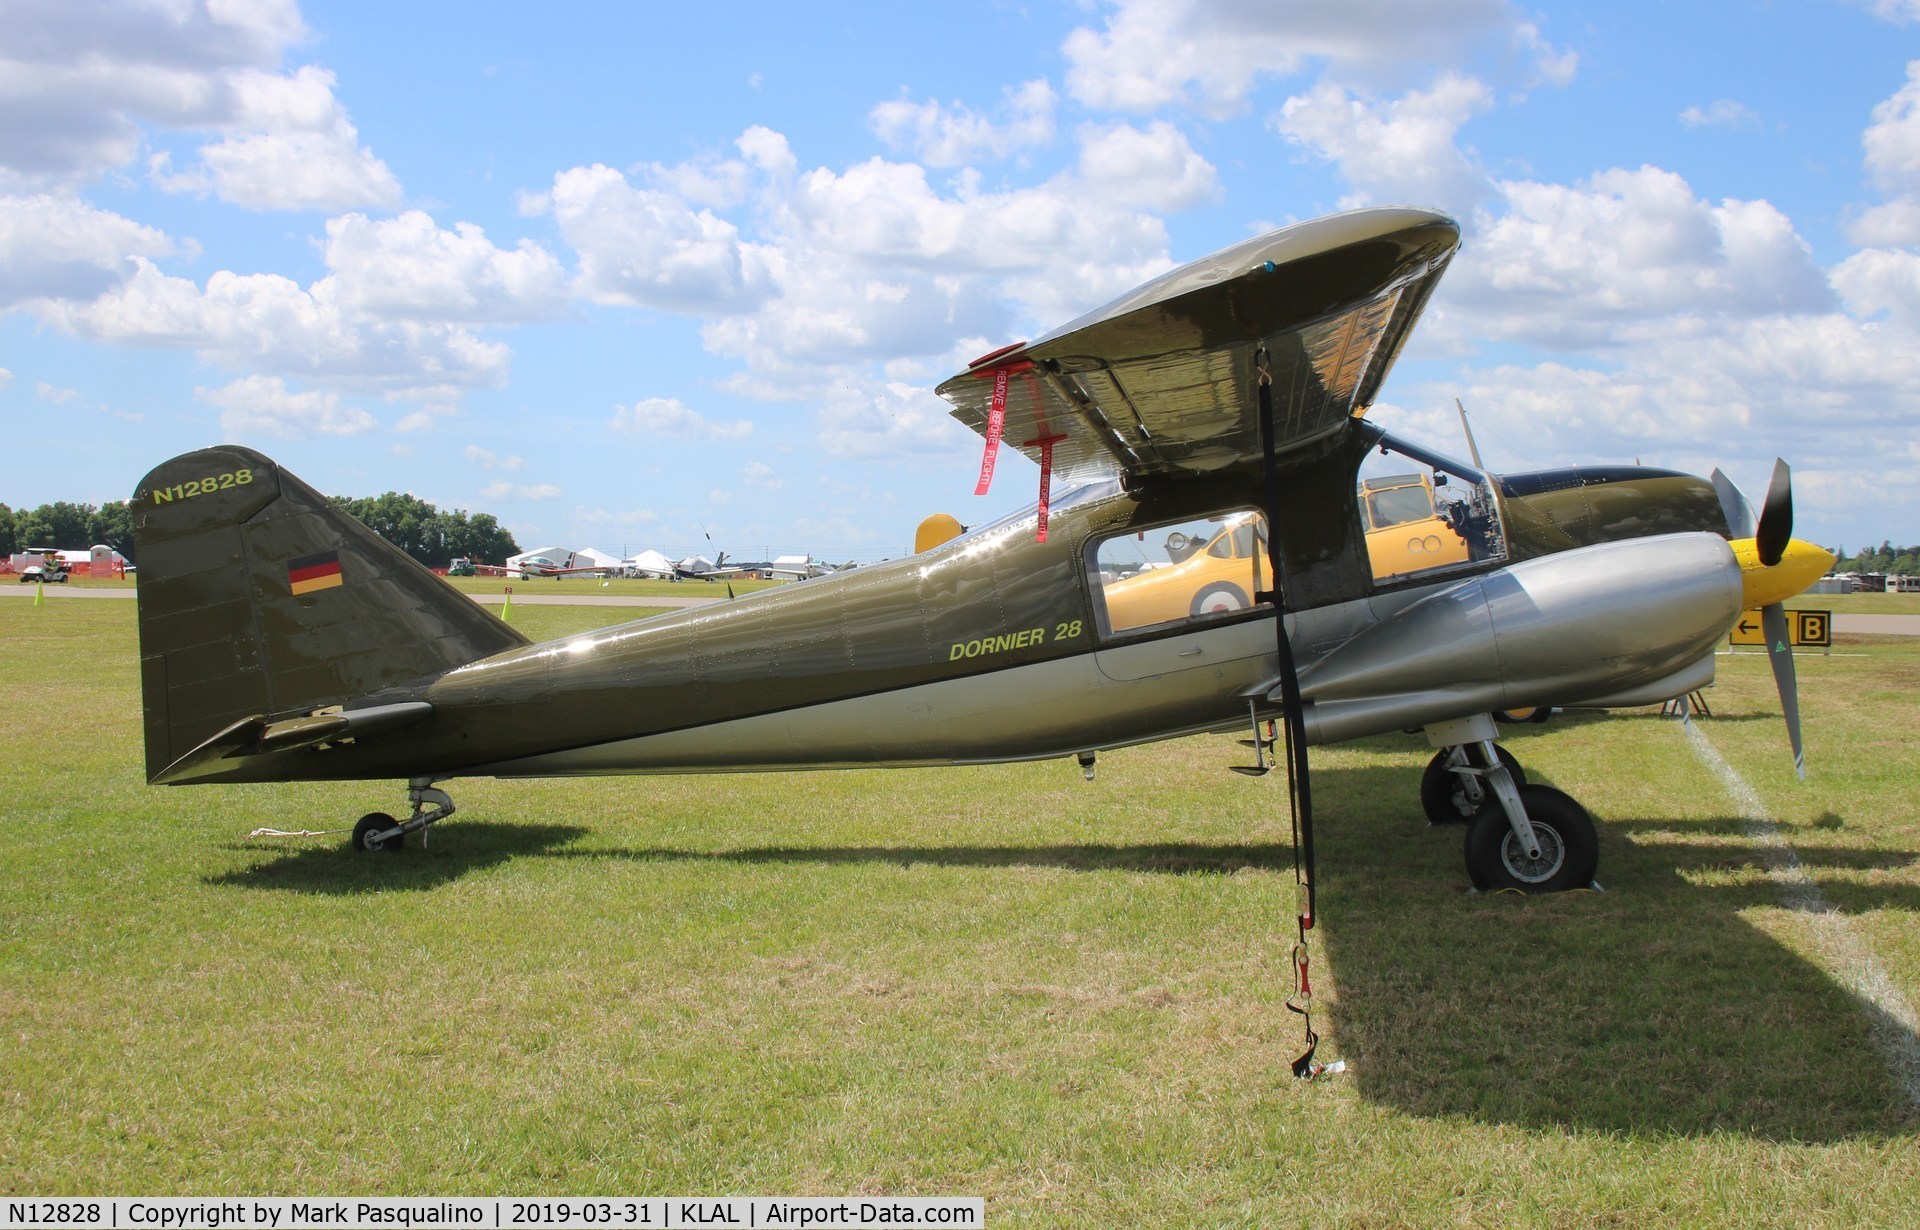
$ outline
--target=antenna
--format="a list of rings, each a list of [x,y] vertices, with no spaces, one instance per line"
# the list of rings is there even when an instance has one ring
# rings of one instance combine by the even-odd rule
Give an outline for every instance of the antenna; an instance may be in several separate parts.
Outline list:
[[[1478,450],[1466,413],[1460,399],[1456,396],[1455,401],[1472,460],[1476,468],[1484,472],[1485,468]]]

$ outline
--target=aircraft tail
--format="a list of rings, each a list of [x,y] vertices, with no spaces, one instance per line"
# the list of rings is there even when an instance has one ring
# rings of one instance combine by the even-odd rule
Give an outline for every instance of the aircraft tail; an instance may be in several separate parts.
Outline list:
[[[148,781],[238,721],[303,715],[329,706],[379,704],[408,698],[409,684],[528,641],[266,456],[239,446],[221,446],[181,455],[158,466],[142,480],[132,500],[139,569],[138,614]]]

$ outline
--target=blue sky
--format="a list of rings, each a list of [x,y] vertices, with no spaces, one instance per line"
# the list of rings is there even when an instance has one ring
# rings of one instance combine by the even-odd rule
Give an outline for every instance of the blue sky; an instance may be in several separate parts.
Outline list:
[[[1033,467],[1008,458],[990,497],[971,495],[979,442],[950,421],[931,388],[978,353],[1049,329],[1159,272],[1265,229],[1361,203],[1435,205],[1461,219],[1465,244],[1372,417],[1443,450],[1462,451],[1453,398],[1465,401],[1489,464],[1501,469],[1632,459],[1704,473],[1720,464],[1757,499],[1776,453],[1794,463],[1798,533],[1830,545],[1920,541],[1920,0],[1782,0],[1714,5],[1246,0],[939,5],[311,4],[230,0],[0,0],[0,418],[14,447],[0,502],[124,499],[147,468],[176,453],[227,440],[260,448],[323,490],[358,495],[393,489],[501,517],[525,545],[789,554],[868,559],[906,553],[919,518],[939,510],[979,523],[1032,498]]]

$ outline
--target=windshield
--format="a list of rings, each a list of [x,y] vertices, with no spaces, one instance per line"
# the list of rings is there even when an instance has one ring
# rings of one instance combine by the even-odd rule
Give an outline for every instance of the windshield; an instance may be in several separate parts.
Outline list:
[[[1477,468],[1382,432],[1361,464],[1355,492],[1375,583],[1383,586],[1437,575],[1466,565],[1505,559],[1507,552],[1497,503],[1489,477]]]
[[[1056,516],[1065,511],[1117,495],[1123,490],[1118,477],[1105,477],[1069,489],[1053,496],[1050,502],[1050,516]],[[1005,515],[990,523],[973,527],[943,546],[970,542],[1025,523],[1037,523],[1037,502]]]

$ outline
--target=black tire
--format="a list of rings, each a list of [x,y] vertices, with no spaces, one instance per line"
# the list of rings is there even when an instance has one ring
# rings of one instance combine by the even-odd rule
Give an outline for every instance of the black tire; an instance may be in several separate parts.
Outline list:
[[[1225,582],[1217,582],[1204,587],[1195,595],[1191,607],[1191,614],[1197,617],[1202,615],[1234,612],[1247,609],[1250,605],[1247,593],[1237,585]]]
[[[1510,825],[1504,809],[1495,804],[1482,809],[1470,823],[1465,842],[1465,858],[1471,880],[1482,891],[1513,889],[1533,895],[1586,887],[1593,882],[1598,862],[1597,836],[1591,817],[1577,801],[1553,787],[1530,785],[1520,789],[1520,797],[1541,844],[1541,859],[1529,861]]]
[[[382,842],[375,836],[394,827],[397,822],[391,815],[376,812],[365,815],[354,826],[351,841],[351,849],[362,852],[383,851],[390,853],[399,853],[405,845],[405,833]]]
[[[1423,811],[1431,825],[1463,824],[1471,821],[1478,809],[1470,802],[1460,778],[1446,767],[1448,749],[1442,748],[1430,761],[1423,773],[1420,786],[1420,799]],[[1502,763],[1507,767],[1516,787],[1523,787],[1528,783],[1524,770],[1518,761],[1503,745],[1495,744],[1496,750]],[[1481,807],[1499,807],[1489,787],[1485,787]]]

